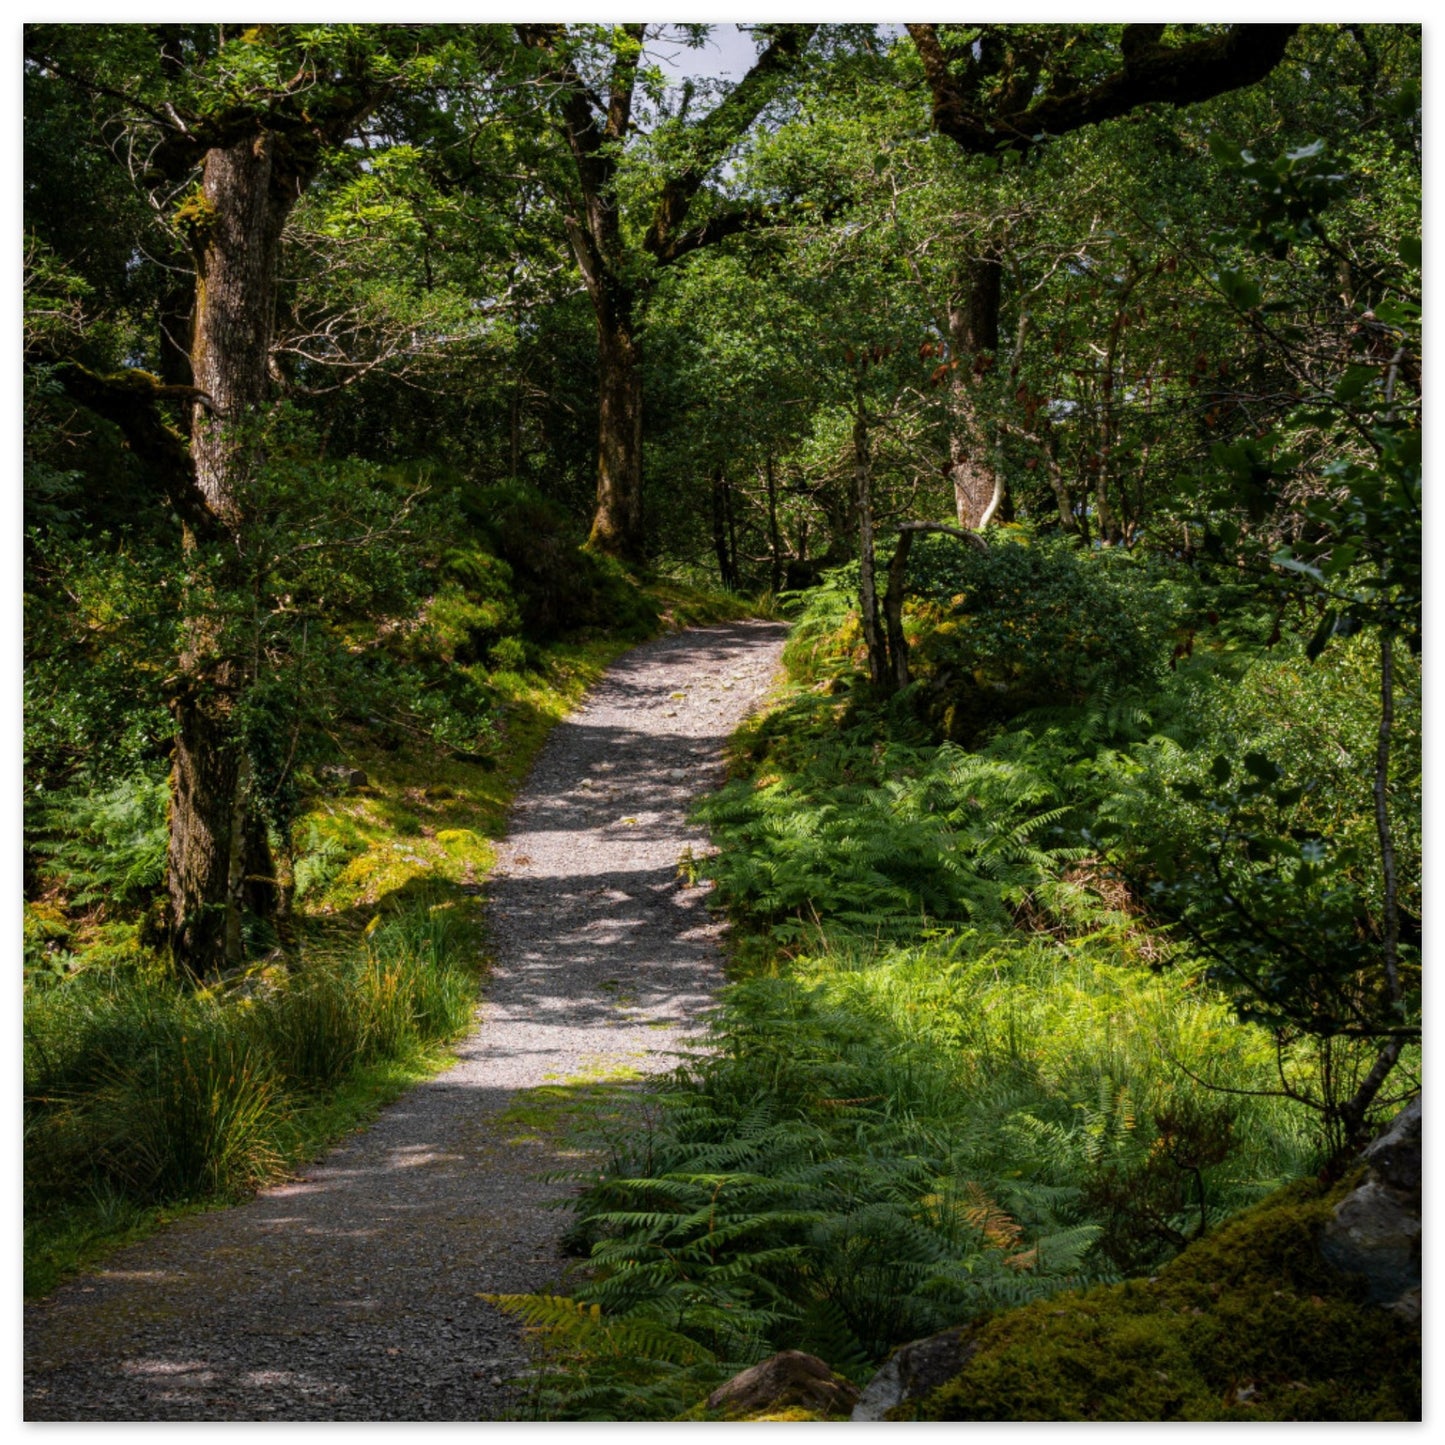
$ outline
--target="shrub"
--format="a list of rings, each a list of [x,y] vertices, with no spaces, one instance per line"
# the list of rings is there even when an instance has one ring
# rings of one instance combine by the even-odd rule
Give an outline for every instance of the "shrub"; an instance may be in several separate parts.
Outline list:
[[[913,657],[915,675],[924,683],[920,701],[925,714],[943,736],[967,744],[995,725],[1031,708],[1077,704],[1104,686],[1117,690],[1157,682],[1188,609],[1185,587],[1155,564],[1119,551],[1084,552],[1061,539],[1032,537],[1021,529],[1001,529],[986,552],[961,547],[952,539],[925,537],[915,549],[909,583],[924,621]]]
[[[280,1161],[275,1142],[277,1085],[270,1059],[231,1019],[215,1016],[196,1022],[173,1021],[152,1034],[139,1058],[113,1069],[102,1081],[93,1104],[99,1158],[106,1174],[124,1185],[133,1197],[149,1202],[234,1195],[260,1184]]]
[[[514,483],[465,489],[459,494],[465,515],[510,570],[513,590],[527,638],[542,642],[569,631],[593,626],[622,634],[647,635],[657,624],[657,609],[614,560],[580,549],[571,519],[556,504],[527,487]]]

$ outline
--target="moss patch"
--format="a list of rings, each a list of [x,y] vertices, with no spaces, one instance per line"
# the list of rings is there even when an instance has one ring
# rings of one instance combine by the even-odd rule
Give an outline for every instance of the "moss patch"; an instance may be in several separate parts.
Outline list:
[[[1420,1330],[1364,1303],[1355,1282],[1329,1269],[1316,1250],[1317,1233],[1347,1184],[1327,1194],[1308,1181],[1282,1190],[1185,1251],[1154,1278],[1055,1297],[1003,1315],[978,1327],[977,1351],[961,1374],[915,1408],[903,1407],[894,1416],[922,1420],[1296,1420],[1416,1420],[1421,1408]]]
[[[518,1092],[498,1120],[511,1144],[524,1144],[546,1139],[568,1143],[585,1134],[592,1138],[623,1121],[631,1085],[643,1076],[636,1070],[623,1066],[581,1072],[571,1078]]]

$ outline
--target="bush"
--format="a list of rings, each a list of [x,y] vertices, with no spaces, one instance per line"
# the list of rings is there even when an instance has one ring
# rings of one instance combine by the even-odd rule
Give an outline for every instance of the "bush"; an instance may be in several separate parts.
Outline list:
[[[913,652],[914,673],[924,684],[920,700],[925,714],[943,737],[968,744],[995,725],[1031,708],[1078,704],[1104,687],[1117,691],[1157,683],[1188,612],[1187,589],[1158,565],[1119,551],[1085,552],[1060,539],[1032,537],[1021,529],[1000,529],[985,553],[936,536],[921,539],[910,564],[910,591],[917,600],[921,637]]]
[[[512,587],[527,638],[541,642],[581,628],[604,628],[615,633],[645,636],[657,625],[657,610],[615,561],[581,549],[570,518],[557,505],[520,483],[462,489],[460,499],[467,519],[510,570]]]

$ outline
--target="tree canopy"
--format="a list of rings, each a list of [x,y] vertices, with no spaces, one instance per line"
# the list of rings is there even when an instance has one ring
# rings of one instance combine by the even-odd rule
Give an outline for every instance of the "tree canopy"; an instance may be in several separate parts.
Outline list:
[[[24,532],[27,978],[81,967],[61,942],[123,924],[148,966],[198,998],[282,959],[346,852],[322,818],[351,739],[502,775],[572,680],[569,648],[643,635],[691,584],[792,617],[791,699],[754,732],[712,819],[724,847],[713,876],[773,970],[807,962],[828,929],[938,962],[1018,948],[1036,985],[1049,948],[1173,968],[1273,1048],[1274,1081],[1218,1086],[1311,1109],[1332,1168],[1415,1081],[1421,1023],[1419,824],[1422,455],[1421,32],[1413,24],[775,23],[733,28],[746,60],[724,75],[706,60],[718,28],[697,24],[44,24],[24,28]],[[1101,1236],[1112,1268],[1148,1265],[1210,1222],[1205,1177],[1233,1147],[1223,1112],[1158,1105],[1148,1164],[1117,1090],[1081,1134],[1041,1109],[1033,1124],[1033,1238],[988,1278],[1005,1299],[1055,1240],[1061,1281]],[[868,1197],[883,1215],[908,1193],[916,1323],[962,1282],[941,1239],[1022,1240],[995,1199],[946,1204],[965,1167],[889,1116],[890,1179]],[[765,1334],[797,1285],[799,1335],[881,1358],[904,1324],[869,1318],[840,1274],[773,1275],[769,1255],[747,1319]],[[817,1099],[852,1108],[888,1071],[769,1057],[785,1107],[848,1153]],[[723,1065],[697,1086],[716,1113],[667,1155],[698,1169],[735,1098]],[[636,1241],[616,1219],[636,1179],[594,1192],[626,1294]],[[1052,1128],[1083,1171],[1049,1197],[1040,1141]],[[792,1164],[776,1174],[839,1232],[835,1196]],[[857,1002],[833,979],[835,1016],[796,1004],[810,1049]],[[780,1004],[759,984],[729,1015],[743,1036]],[[745,1166],[768,1210],[774,1157],[759,1143]],[[678,1350],[738,1344],[710,1314]],[[993,1044],[976,1055],[977,1078],[1006,1093]],[[720,1310],[735,1262],[708,1260]]]

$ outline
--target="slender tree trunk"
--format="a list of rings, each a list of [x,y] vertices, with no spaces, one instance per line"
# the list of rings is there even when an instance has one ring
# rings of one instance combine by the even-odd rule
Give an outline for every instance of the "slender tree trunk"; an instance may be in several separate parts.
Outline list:
[[[911,679],[908,658],[908,646],[903,627],[903,608],[905,596],[907,567],[915,532],[906,528],[900,530],[897,544],[888,568],[888,582],[883,605],[891,686],[897,690],[907,687]]]
[[[773,456],[770,451],[766,456],[765,473],[767,493],[770,558],[770,590],[775,594],[781,589],[783,570],[781,546],[777,516],[777,490]]]
[[[201,556],[194,534],[187,528],[184,547],[193,564],[186,602],[178,685],[171,704],[177,731],[172,765],[168,873],[171,948],[179,964],[198,978],[240,961],[240,915],[248,877],[270,862],[255,857],[257,830],[248,823],[247,763],[234,722],[235,705],[249,678],[245,652],[228,633],[215,593],[239,586],[243,564],[240,540],[248,478],[255,463],[254,438],[248,434],[266,397],[281,231],[296,195],[296,183],[276,174],[273,136],[261,131],[252,140],[207,153],[193,232],[197,272],[190,362],[195,386],[209,398],[192,406],[190,449],[198,486],[229,541],[221,542],[218,555]]]
[[[725,590],[735,590],[737,583],[735,557],[729,548],[728,539],[726,493],[728,486],[723,468],[719,467],[713,476],[711,490],[712,533],[715,552],[718,561],[720,582]]]
[[[735,489],[730,481],[725,481],[723,493],[733,584],[735,591],[741,584],[736,514],[736,496]]]
[[[871,501],[871,461],[868,429],[860,379],[856,388],[853,431],[854,461],[854,485],[860,544],[860,614],[868,657],[870,679],[875,687],[886,690],[890,681],[885,639],[879,627],[873,516]]]
[[[521,436],[522,402],[520,382],[514,382],[509,399],[509,473],[514,480],[520,479],[521,471]]]
[[[1389,768],[1394,718],[1394,632],[1387,626],[1380,629],[1380,685],[1381,713],[1378,728],[1373,791],[1384,895],[1382,951],[1391,1024],[1403,1023],[1403,988],[1399,972],[1399,914],[1397,869],[1392,829],[1388,809]],[[1404,1048],[1398,1037],[1386,1041],[1365,1079],[1340,1111],[1350,1146],[1359,1148],[1365,1140],[1365,1116]]]

